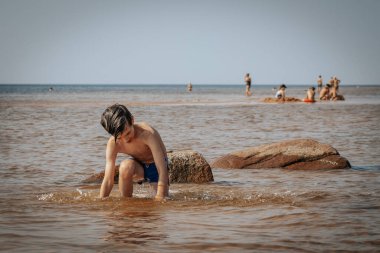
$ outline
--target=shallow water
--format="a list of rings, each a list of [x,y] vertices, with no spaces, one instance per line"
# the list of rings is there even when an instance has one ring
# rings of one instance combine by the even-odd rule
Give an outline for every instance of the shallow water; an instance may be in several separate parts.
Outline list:
[[[270,87],[254,87],[254,97],[243,97],[244,87],[234,86],[194,86],[194,92],[188,94],[183,86],[55,86],[53,92],[48,92],[48,86],[0,86],[0,213],[0,250],[16,252],[32,251],[107,252],[192,252],[207,251],[222,252],[283,251],[319,252],[323,251],[366,252],[380,250],[380,156],[380,131],[380,86],[341,87],[346,102],[320,102],[313,104],[263,104],[260,99],[274,94]],[[161,203],[151,200],[152,193],[148,185],[135,185],[134,198],[121,199],[116,184],[110,198],[103,200],[98,199],[99,185],[85,185],[80,182],[92,173],[101,171],[104,165],[105,147],[108,136],[98,122],[105,107],[117,102],[128,105],[137,121],[147,121],[159,131],[168,150],[192,149],[201,152],[209,162],[223,154],[248,147],[295,138],[312,138],[334,147],[353,164],[353,169],[320,171],[292,171],[279,169],[261,170],[213,170],[215,182],[207,184],[171,184],[170,199]],[[287,95],[302,98],[307,87],[295,86],[288,88]]]

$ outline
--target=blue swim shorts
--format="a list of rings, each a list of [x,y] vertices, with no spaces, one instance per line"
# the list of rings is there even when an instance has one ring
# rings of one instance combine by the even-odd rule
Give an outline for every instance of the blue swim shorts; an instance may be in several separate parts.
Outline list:
[[[144,169],[144,179],[149,182],[153,183],[157,183],[158,181],[159,176],[157,168],[155,164],[156,163],[146,164],[142,163],[142,165]]]
[[[144,163],[137,160],[133,158],[129,158],[136,161],[142,165],[144,172],[144,180],[137,183],[141,184],[144,182],[142,181],[153,183],[157,183],[159,178],[159,176],[157,168],[154,162],[149,164]],[[168,160],[166,157],[165,160],[167,168],[168,168]]]

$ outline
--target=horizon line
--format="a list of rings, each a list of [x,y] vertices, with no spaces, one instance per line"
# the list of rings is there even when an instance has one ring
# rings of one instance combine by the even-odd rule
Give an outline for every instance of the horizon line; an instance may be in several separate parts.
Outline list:
[[[5,85],[44,85],[48,86],[61,85],[178,85],[176,86],[182,85],[186,85],[189,83],[0,83],[0,85],[4,86]],[[245,83],[224,84],[212,83],[192,83],[192,85],[202,85],[235,86],[245,86]],[[380,85],[380,83],[374,84],[376,83],[370,84],[371,83],[362,84],[358,84],[352,83],[350,84],[342,84],[340,85],[347,86],[375,86]],[[298,86],[313,85],[317,86],[317,84],[313,83],[283,83],[287,85]],[[261,84],[257,83],[259,84],[252,84],[252,86],[275,86],[282,85],[275,83],[277,84],[272,83],[272,84],[267,83]]]

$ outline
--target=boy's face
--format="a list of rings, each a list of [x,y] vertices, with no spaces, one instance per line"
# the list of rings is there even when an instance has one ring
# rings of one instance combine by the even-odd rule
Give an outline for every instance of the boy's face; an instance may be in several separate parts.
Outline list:
[[[125,128],[124,130],[118,138],[119,139],[122,141],[124,141],[128,143],[129,142],[134,138],[134,128],[133,124],[131,125],[126,124]]]

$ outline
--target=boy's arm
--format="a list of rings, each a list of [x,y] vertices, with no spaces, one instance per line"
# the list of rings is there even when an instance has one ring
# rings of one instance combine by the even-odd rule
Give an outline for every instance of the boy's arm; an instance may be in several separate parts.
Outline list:
[[[117,154],[116,149],[116,145],[113,139],[114,138],[110,138],[107,144],[106,155],[106,161],[105,172],[102,184],[100,190],[100,196],[101,198],[109,196],[114,184],[115,166],[116,156]]]
[[[169,184],[169,178],[168,174],[166,149],[161,138],[159,134],[155,129],[152,134],[148,139],[148,145],[151,150],[158,172],[159,176],[157,187],[157,192],[155,198],[155,199],[160,200],[164,199],[163,198],[168,196],[169,187],[168,182]]]

